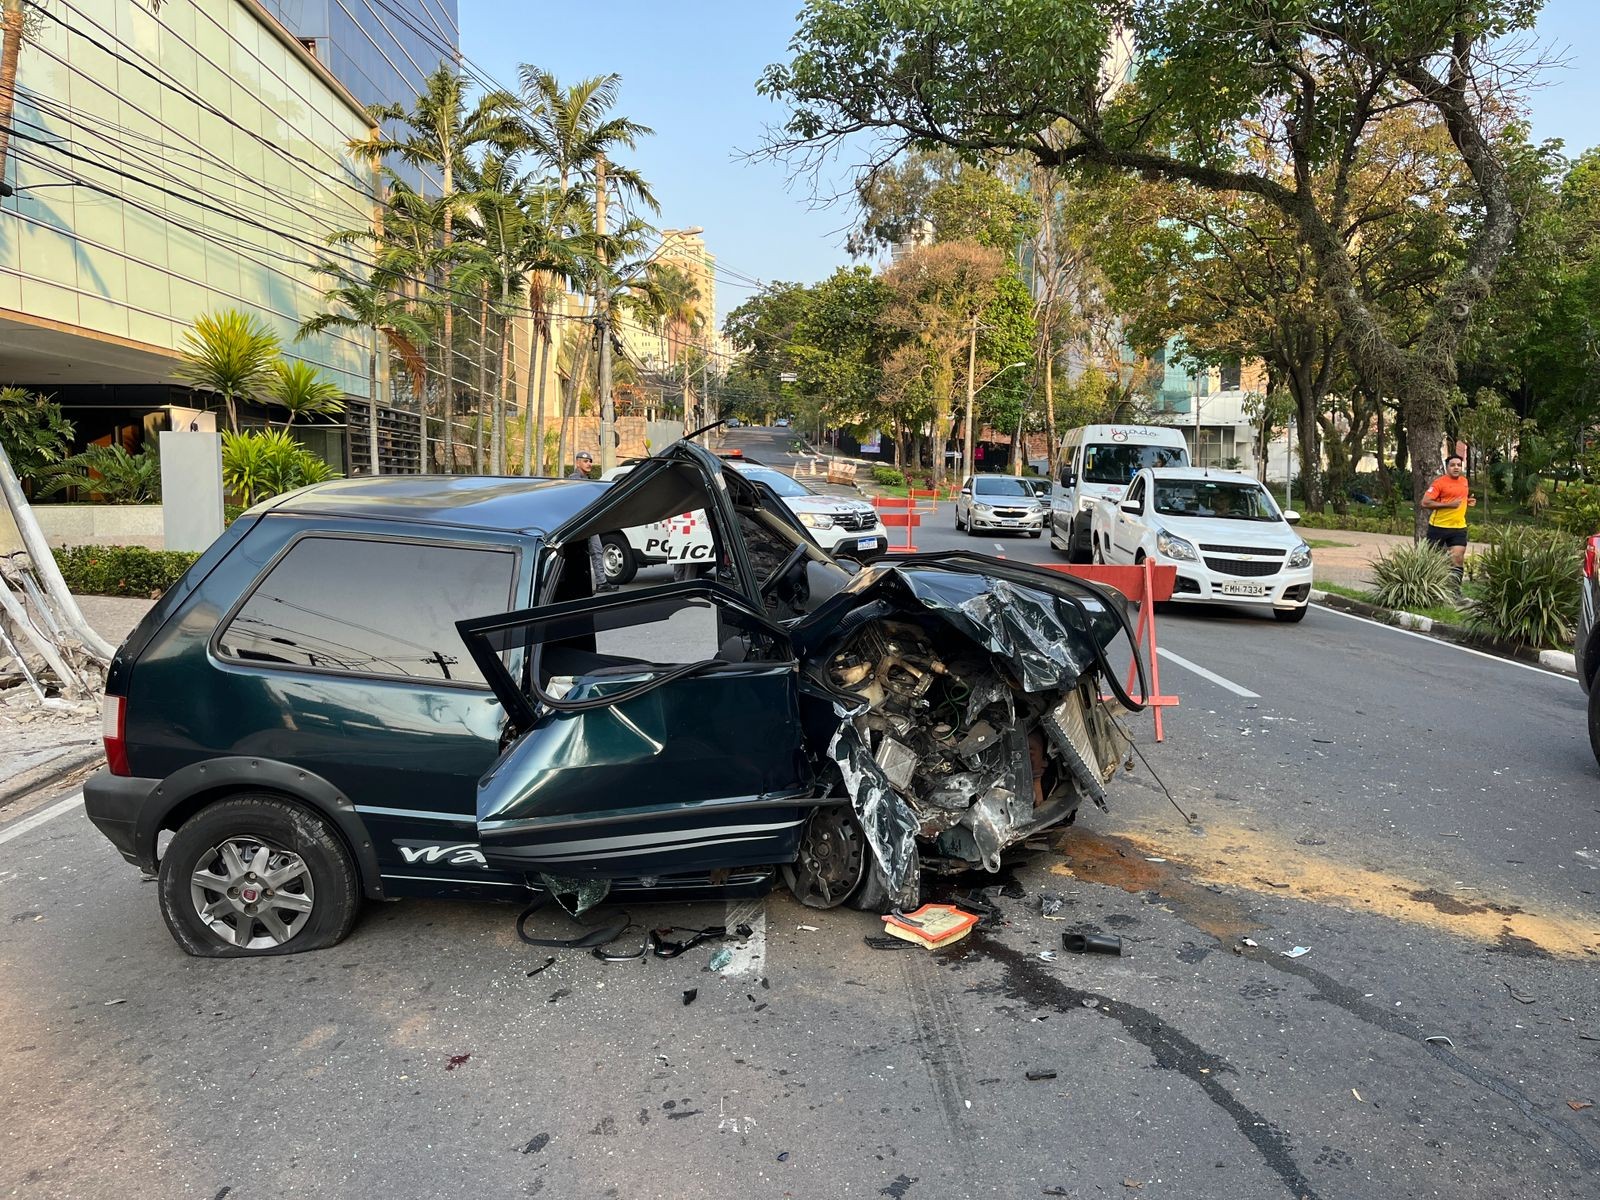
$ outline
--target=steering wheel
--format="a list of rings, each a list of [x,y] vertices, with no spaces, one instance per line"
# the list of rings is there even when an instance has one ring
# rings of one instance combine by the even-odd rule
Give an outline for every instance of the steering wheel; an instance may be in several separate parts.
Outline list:
[[[761,600],[766,601],[779,585],[807,556],[808,546],[801,544],[796,546],[785,558],[781,564],[760,584],[759,592]]]

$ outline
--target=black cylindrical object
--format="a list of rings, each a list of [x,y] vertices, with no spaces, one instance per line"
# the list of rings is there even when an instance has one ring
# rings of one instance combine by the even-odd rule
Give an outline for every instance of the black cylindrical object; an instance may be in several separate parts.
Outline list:
[[[1065,932],[1063,936],[1063,945],[1067,951],[1077,953],[1095,953],[1115,955],[1122,955],[1122,941],[1119,936],[1100,933],[1081,933]]]

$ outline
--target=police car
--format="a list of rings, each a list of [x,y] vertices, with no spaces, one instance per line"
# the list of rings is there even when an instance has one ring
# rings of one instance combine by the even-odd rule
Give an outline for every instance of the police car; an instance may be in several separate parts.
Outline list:
[[[833,557],[846,557],[866,562],[887,553],[887,532],[871,505],[861,500],[819,495],[778,469],[726,459],[740,473],[771,488],[819,546]],[[624,584],[632,580],[639,567],[667,563],[709,563],[715,548],[703,513],[694,511],[661,521],[602,536],[607,583]],[[603,474],[602,480],[615,480],[632,470],[634,464],[623,464]]]

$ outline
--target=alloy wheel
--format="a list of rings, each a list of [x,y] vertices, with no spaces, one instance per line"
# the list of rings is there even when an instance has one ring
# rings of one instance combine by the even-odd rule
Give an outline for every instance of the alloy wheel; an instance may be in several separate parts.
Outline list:
[[[262,949],[282,945],[299,933],[309,921],[314,905],[314,890],[310,869],[299,855],[249,836],[230,837],[201,855],[191,875],[190,892],[197,916],[208,929],[231,945],[243,949]]]

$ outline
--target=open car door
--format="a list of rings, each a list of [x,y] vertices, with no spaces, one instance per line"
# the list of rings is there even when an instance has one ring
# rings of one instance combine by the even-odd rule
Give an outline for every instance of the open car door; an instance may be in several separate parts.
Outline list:
[[[477,804],[479,845],[493,868],[565,879],[697,879],[723,869],[793,861],[814,789],[800,719],[798,665],[787,632],[766,614],[735,522],[718,460],[698,447],[682,443],[640,467],[548,539],[555,552],[601,529],[636,524],[700,507],[714,517],[718,578],[540,604],[529,609],[459,622],[458,629],[508,716],[510,745],[480,783]],[[521,661],[520,680],[506,665]]]

